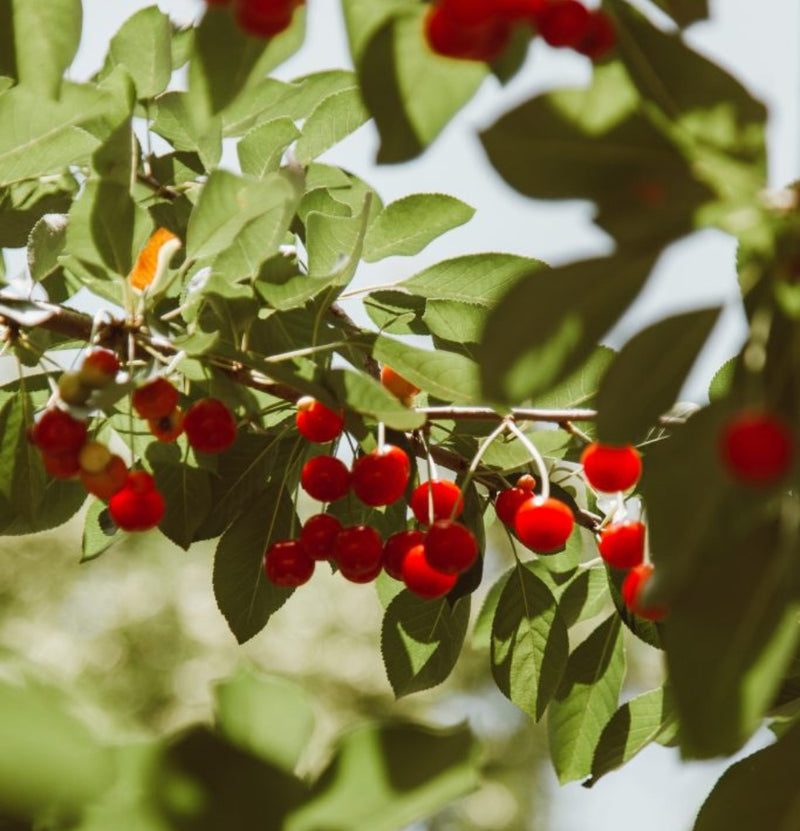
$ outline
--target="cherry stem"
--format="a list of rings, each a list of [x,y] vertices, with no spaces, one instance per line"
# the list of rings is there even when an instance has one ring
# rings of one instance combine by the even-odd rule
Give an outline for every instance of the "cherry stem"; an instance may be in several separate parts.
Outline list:
[[[377,427],[377,435],[378,453],[380,454],[384,452],[385,442],[385,425],[383,421],[379,421]]]
[[[480,445],[468,468],[461,486],[462,492],[466,491],[476,472],[482,458],[494,440],[495,440],[509,427],[509,421],[505,418],[483,441]]]
[[[509,431],[513,433],[528,451],[538,471],[541,483],[541,500],[547,500],[550,495],[550,482],[546,466],[543,458],[541,454],[535,446],[513,421],[509,420],[507,424]]]

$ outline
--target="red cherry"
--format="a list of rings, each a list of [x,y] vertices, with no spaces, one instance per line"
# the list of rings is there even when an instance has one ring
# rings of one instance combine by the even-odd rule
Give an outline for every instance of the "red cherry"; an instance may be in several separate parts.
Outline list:
[[[590,15],[588,9],[576,0],[553,0],[545,6],[536,14],[535,18],[539,33],[550,46],[557,47],[568,47],[577,48],[585,38],[589,29]]]
[[[314,561],[306,552],[301,542],[297,540],[287,540],[274,543],[268,548],[265,554],[264,565],[265,571],[270,581],[279,586],[292,588],[304,584],[309,580],[313,573],[315,565]]]
[[[616,43],[616,34],[613,22],[609,15],[601,9],[590,11],[589,23],[582,39],[576,47],[577,51],[595,61],[600,59],[612,50]]]
[[[383,548],[383,568],[393,579],[402,580],[402,563],[408,551],[414,546],[422,543],[425,535],[420,530],[407,530],[396,533],[388,538]]]
[[[736,414],[726,422],[720,434],[719,451],[725,467],[734,478],[745,484],[759,486],[768,486],[781,480],[792,469],[795,453],[795,441],[790,427],[781,417],[773,413],[757,410],[746,410]]]
[[[528,21],[537,17],[545,6],[549,3],[549,0],[491,0],[491,5],[496,16],[512,22]]]
[[[396,397],[402,401],[407,402],[420,392],[419,388],[409,382],[387,365],[381,367],[380,376],[380,380],[382,385]]]
[[[435,522],[426,534],[424,542],[427,560],[432,567],[438,571],[449,574],[456,574],[466,571],[477,559],[479,551],[476,538],[466,526],[448,519],[440,519]]]
[[[318,443],[326,443],[338,437],[342,432],[344,420],[341,414],[334,411],[310,397],[303,397],[297,402],[298,410],[296,414],[296,425],[300,434],[310,441]]]
[[[197,401],[187,410],[183,420],[183,427],[189,444],[196,450],[206,453],[219,453],[226,449],[236,440],[236,422],[231,412],[223,402],[213,398],[205,398]]]
[[[86,441],[88,430],[85,422],[74,418],[66,412],[57,408],[51,408],[46,410],[32,428],[30,435],[32,441],[41,451],[50,455],[72,454],[76,455]]]
[[[123,459],[117,455],[112,455],[104,470],[98,473],[90,473],[82,470],[80,474],[81,481],[86,491],[102,500],[107,501],[122,488],[128,479],[129,471]]]
[[[446,574],[433,568],[428,561],[425,555],[425,544],[418,544],[409,549],[402,563],[402,578],[407,588],[415,594],[426,599],[433,599],[444,596],[455,586],[458,578],[456,574]]]
[[[109,511],[112,519],[120,529],[128,531],[143,531],[156,527],[163,517],[165,509],[164,500],[160,492],[156,490],[153,478],[149,473],[138,471],[129,474],[123,486],[109,499]]]
[[[180,407],[176,407],[171,413],[166,416],[156,419],[148,419],[148,426],[150,431],[159,441],[166,442],[173,442],[184,432],[184,414]]]
[[[278,34],[288,28],[291,23],[295,7],[302,4],[293,0],[234,0],[234,10],[237,21],[241,28],[253,36],[267,38]]]
[[[644,595],[646,587],[651,579],[654,570],[651,563],[643,563],[632,568],[623,581],[621,592],[625,605],[637,615],[648,620],[657,621],[666,617],[667,611],[664,607],[652,606],[647,604]]]
[[[382,563],[383,542],[379,533],[373,527],[361,525],[344,528],[337,536],[334,545],[334,558],[341,572],[347,579],[351,579],[371,575],[377,576]]]
[[[359,499],[366,504],[373,507],[386,505],[394,503],[404,494],[410,474],[410,464],[407,454],[401,449],[392,445],[385,445],[382,450],[375,450],[360,457],[354,462],[352,470],[352,487]]]
[[[351,475],[344,463],[336,457],[320,455],[309,459],[304,466],[301,473],[301,484],[304,490],[313,498],[323,502],[333,502],[344,497],[350,488]]]
[[[77,476],[80,472],[80,467],[79,456],[73,453],[59,454],[50,454],[42,452],[41,457],[45,469],[50,476],[60,479],[71,479]]]
[[[490,62],[500,56],[508,44],[511,33],[511,25],[507,21],[490,17],[486,23],[468,26],[460,22],[452,12],[451,5],[431,5],[425,17],[425,38],[431,50],[446,57]]]
[[[640,522],[629,522],[610,524],[601,533],[598,546],[601,556],[606,563],[615,568],[631,568],[643,563],[645,543],[645,526]]]
[[[162,378],[157,378],[135,389],[132,394],[132,405],[137,414],[143,419],[158,419],[169,415],[178,404],[179,396],[178,390],[168,381]]]
[[[433,520],[456,518],[461,515],[464,506],[462,493],[460,488],[455,482],[448,480],[427,481],[414,489],[409,502],[412,512],[420,524],[429,525],[431,521],[430,507],[432,501],[433,513]]]
[[[603,445],[596,442],[589,445],[583,452],[581,460],[586,478],[590,485],[600,491],[608,493],[627,490],[633,487],[639,480],[642,470],[641,455],[632,445],[617,446]]]
[[[120,361],[113,352],[103,349],[94,349],[86,355],[79,371],[80,382],[85,386],[93,389],[106,387],[113,382],[120,368]]]
[[[526,547],[540,553],[549,553],[564,546],[574,527],[574,517],[569,508],[563,503],[553,498],[530,497],[517,510],[514,521],[514,527],[519,538]]]
[[[309,556],[316,560],[325,560],[332,559],[334,555],[334,546],[336,538],[342,529],[342,524],[338,519],[330,514],[322,513],[310,517],[303,525],[300,535],[300,540]]]
[[[513,527],[514,519],[516,512],[520,505],[531,497],[536,480],[531,476],[526,474],[520,477],[515,486],[501,491],[496,498],[495,507],[497,515],[505,525]]]

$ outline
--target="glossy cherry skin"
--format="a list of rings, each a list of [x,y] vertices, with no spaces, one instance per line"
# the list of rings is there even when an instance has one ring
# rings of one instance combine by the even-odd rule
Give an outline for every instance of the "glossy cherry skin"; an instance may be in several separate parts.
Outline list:
[[[553,0],[536,14],[536,22],[539,34],[550,46],[577,48],[586,37],[590,24],[590,15],[588,9],[576,0]]]
[[[53,455],[68,454],[77,454],[86,441],[88,430],[85,422],[74,418],[66,412],[57,408],[50,408],[44,412],[37,422],[33,426],[30,435],[33,442],[42,452]]]
[[[315,563],[305,550],[301,542],[297,540],[286,540],[274,543],[267,549],[264,560],[264,566],[266,574],[270,581],[277,585],[288,588],[294,588],[307,582],[313,574]]]
[[[423,483],[413,490],[409,503],[412,511],[419,524],[428,525],[433,521],[441,519],[454,519],[461,515],[464,505],[461,489],[455,482],[448,480],[438,480]],[[432,501],[433,519],[430,511]]]
[[[647,585],[652,578],[654,569],[651,563],[643,563],[631,569],[624,579],[621,589],[622,598],[626,606],[637,615],[650,621],[659,621],[666,617],[668,611],[663,607],[648,605],[644,596]]]
[[[295,418],[298,431],[308,440],[317,443],[327,443],[338,437],[342,432],[344,421],[342,415],[310,397],[303,397],[298,402],[298,410]]]
[[[645,546],[645,526],[640,522],[628,521],[609,525],[601,532],[598,547],[602,558],[610,566],[623,569],[635,567],[643,562]]]
[[[453,11],[455,3],[435,4],[430,6],[426,14],[424,22],[426,40],[432,52],[452,58],[490,62],[496,59],[505,49],[509,42],[511,34],[511,24],[507,21],[490,16],[483,22],[472,25],[465,25]]]
[[[169,415],[156,419],[148,419],[148,427],[152,435],[162,442],[172,442],[178,439],[184,431],[184,414],[180,407],[176,407]]]
[[[129,473],[127,466],[122,458],[113,454],[105,469],[97,473],[91,473],[81,470],[80,477],[81,481],[87,492],[106,502],[122,488],[127,480]]]
[[[788,424],[779,415],[759,410],[745,410],[735,415],[726,422],[720,434],[719,451],[723,464],[731,476],[743,484],[757,486],[768,486],[781,481],[792,468],[795,455],[795,440]]]
[[[410,463],[407,455],[402,449],[392,445],[385,445],[382,450],[375,450],[360,457],[354,462],[352,470],[352,488],[358,498],[364,503],[373,507],[395,503],[404,493],[410,476]]]
[[[103,349],[94,349],[86,355],[79,371],[80,380],[85,386],[93,389],[106,387],[113,382],[120,368],[120,361],[113,352]]]
[[[310,517],[304,524],[301,530],[300,539],[306,552],[315,560],[327,560],[333,558],[336,537],[342,530],[342,524],[338,519],[330,514],[322,513]]]
[[[569,508],[563,503],[553,498],[531,497],[517,509],[514,521],[514,527],[518,537],[526,547],[539,553],[545,554],[562,548],[566,543],[574,527],[574,517]]]
[[[345,497],[350,487],[351,475],[344,463],[336,457],[322,455],[308,459],[301,472],[301,486],[311,497],[322,502],[333,502]]]
[[[53,455],[42,452],[41,457],[45,469],[50,476],[60,479],[71,479],[79,475],[81,469],[78,455],[71,453]]]
[[[477,559],[479,551],[477,541],[472,533],[466,526],[454,521],[444,519],[435,521],[426,535],[424,542],[427,562],[435,569],[446,574],[459,574],[468,569]]]
[[[504,489],[498,493],[495,503],[496,512],[502,523],[512,528],[517,510],[521,504],[531,497],[536,482],[531,475],[523,475],[514,487]]]
[[[152,476],[146,472],[138,471],[129,474],[122,488],[109,499],[109,511],[112,519],[120,529],[128,531],[143,531],[156,527],[164,516],[165,504],[161,493],[157,490]]]
[[[236,422],[232,413],[222,401],[212,398],[204,398],[195,402],[186,412],[183,421],[183,429],[189,443],[195,450],[206,453],[220,453],[232,445],[236,437]]]
[[[169,415],[178,404],[179,396],[178,390],[168,381],[162,378],[157,378],[135,389],[132,394],[132,405],[137,414],[143,419],[158,419]]]
[[[425,535],[421,530],[406,530],[394,534],[387,539],[383,551],[383,568],[393,579],[402,580],[402,564],[406,555],[411,548],[422,543]]]
[[[234,9],[237,20],[242,29],[254,36],[267,38],[278,34],[286,29],[291,23],[296,6],[302,5],[302,0],[234,0]]]
[[[604,445],[596,442],[589,445],[583,452],[581,459],[585,476],[589,484],[598,491],[609,493],[628,490],[636,484],[641,476],[642,468],[641,455],[632,445],[618,446]]]
[[[590,10],[589,22],[582,38],[575,48],[580,53],[595,61],[599,60],[611,52],[616,44],[616,33],[613,22],[609,15],[601,9]]]
[[[426,558],[424,544],[418,544],[409,549],[402,563],[402,579],[407,588],[416,595],[426,599],[434,599],[446,595],[455,585],[458,578],[456,574],[446,574],[433,568]]]
[[[342,574],[349,579],[373,574],[377,575],[376,568],[379,572],[382,563],[383,541],[379,533],[373,527],[361,525],[343,528],[337,536],[334,545],[334,558]]]

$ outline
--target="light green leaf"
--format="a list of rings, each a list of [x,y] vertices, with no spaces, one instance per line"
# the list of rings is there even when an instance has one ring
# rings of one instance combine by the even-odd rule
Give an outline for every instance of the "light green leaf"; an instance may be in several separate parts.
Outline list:
[[[171,25],[168,16],[159,10],[158,6],[150,6],[140,10],[127,19],[111,40],[107,61],[107,68],[119,65],[124,66],[135,83],[138,100],[151,99],[165,90],[170,79],[172,71],[171,36]]]
[[[204,166],[208,170],[215,168],[220,160],[222,152],[222,123],[220,117],[203,119],[192,109],[192,103],[187,93],[172,91],[160,96],[156,102],[155,119],[152,126],[153,131],[167,139],[176,150],[197,152]]]
[[[354,87],[338,91],[323,100],[309,116],[304,123],[301,136],[296,145],[296,153],[299,163],[306,164],[319,156],[362,126],[370,117],[362,102],[358,88]]]
[[[85,519],[82,540],[82,551],[81,562],[87,562],[97,558],[125,536],[119,530],[109,515],[107,505],[98,499],[92,498]]]
[[[248,132],[236,146],[242,172],[256,178],[262,178],[268,173],[275,171],[279,168],[283,154],[287,147],[302,134],[290,118],[280,117],[262,124]]]
[[[350,409],[371,417],[396,430],[408,431],[420,428],[425,422],[425,416],[406,407],[391,393],[376,380],[362,373],[358,373],[348,370],[334,370],[326,376],[326,381],[339,393],[337,397],[344,401]]]

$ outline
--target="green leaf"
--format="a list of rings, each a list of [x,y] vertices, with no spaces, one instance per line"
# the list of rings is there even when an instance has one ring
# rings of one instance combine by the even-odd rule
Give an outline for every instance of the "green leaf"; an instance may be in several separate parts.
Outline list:
[[[339,831],[393,831],[430,816],[478,786],[477,745],[467,727],[435,728],[403,723],[366,725],[351,731],[340,740],[337,754],[315,786],[307,803],[294,814],[285,827],[287,831],[315,831],[322,828],[335,828]]]
[[[279,169],[284,150],[302,134],[291,119],[282,117],[264,123],[248,132],[237,145],[237,152],[242,172],[256,178],[262,178],[267,174]]]
[[[656,5],[668,14],[682,27],[687,26],[697,21],[708,19],[709,13],[708,0],[650,0]]]
[[[757,831],[768,828],[772,831],[791,831],[798,827],[799,812],[796,779],[797,766],[800,759],[800,725],[797,725],[774,744],[747,757],[730,767],[720,779],[701,809],[693,831]]]
[[[410,382],[436,397],[450,402],[468,404],[480,400],[478,366],[473,361],[459,354],[443,350],[431,351],[412,346],[380,335],[376,340],[373,356],[379,361],[390,365],[393,369]]]
[[[304,165],[319,156],[362,126],[370,117],[362,102],[358,87],[353,87],[338,91],[323,100],[308,117],[303,126],[302,135],[298,141],[295,150],[299,162]]]
[[[214,169],[221,159],[222,149],[222,123],[220,118],[203,119],[192,108],[192,102],[186,92],[169,92],[159,96],[155,105],[155,119],[152,125],[152,130],[168,140],[176,150],[184,152],[197,152],[206,170]]]
[[[605,443],[622,445],[639,441],[657,421],[674,403],[699,353],[717,322],[721,309],[714,307],[668,317],[646,328],[630,339],[618,354],[600,385],[596,404],[598,411],[597,427],[599,439]],[[635,390],[636,406],[632,408],[630,398]]]
[[[673,735],[677,729],[677,721],[667,691],[663,688],[649,691],[630,700],[621,706],[606,724],[596,748],[592,765],[591,778],[583,784],[587,787],[591,787],[604,775],[624,765],[652,742]]]
[[[300,686],[283,679],[244,669],[232,677],[221,682],[215,686],[216,712],[216,725],[224,737],[240,748],[288,772],[294,771],[312,735],[315,720],[311,703]]]
[[[559,780],[563,784],[590,775],[595,750],[605,725],[616,710],[625,670],[625,662],[619,618],[614,614],[597,627],[571,654],[557,695],[550,705],[548,721],[551,755]]]
[[[120,65],[124,67],[133,79],[139,100],[151,99],[165,90],[169,82],[172,71],[171,39],[172,33],[169,17],[156,6],[150,6],[140,10],[127,19],[111,40],[105,69]]]
[[[81,562],[87,562],[97,558],[106,551],[123,537],[108,513],[107,505],[98,499],[92,499],[84,521],[84,528],[82,538],[82,551]]]
[[[711,402],[719,401],[727,397],[733,385],[739,360],[739,356],[733,356],[720,367],[713,376],[709,385],[708,397]]]
[[[532,404],[537,407],[550,408],[581,408],[594,406],[598,389],[604,375],[613,360],[615,352],[607,346],[597,346],[581,366],[567,378],[548,391],[534,397]],[[594,426],[584,422],[582,429],[592,431]]]
[[[44,182],[34,181],[25,181],[0,190],[0,247],[19,248],[26,244],[28,236],[36,222],[45,215],[62,213],[68,210],[79,185],[68,172]]]
[[[71,64],[80,44],[82,23],[82,3],[78,0],[12,0],[12,21],[15,44],[14,55],[19,82],[33,95],[54,99],[58,97],[64,73]],[[4,26],[9,25],[6,19]]]
[[[491,664],[493,676],[500,690],[534,720],[540,719],[555,692],[565,668],[569,652],[567,629],[559,613],[555,599],[545,583],[519,562],[508,580],[499,599],[492,626],[491,647]]]
[[[386,206],[371,226],[365,242],[364,260],[368,262],[374,262],[389,256],[410,256],[418,253],[436,238],[444,233],[469,221],[474,214],[474,209],[465,203],[451,196],[435,193],[420,193],[407,196]]]
[[[589,619],[599,614],[606,609],[608,598],[608,586],[605,569],[601,564],[578,572],[557,594],[559,612],[566,626],[571,627],[580,621]]]
[[[66,239],[67,216],[62,214],[49,214],[42,217],[32,229],[28,239],[27,250],[27,261],[32,280],[39,283],[59,268],[58,256],[62,253]]]
[[[622,254],[612,257],[584,261],[530,274],[507,293],[488,318],[481,350],[481,370],[484,393],[492,399],[514,403],[546,393],[577,370],[595,350],[597,342],[610,329],[639,292],[648,277],[652,261],[650,255],[630,258]]]
[[[468,596],[451,606],[447,599],[425,600],[405,590],[392,600],[385,614],[382,627],[381,648],[387,675],[397,698],[438,685],[449,676],[461,650],[469,617],[470,601]]]
[[[35,446],[27,440],[26,431],[32,420],[33,405],[29,395],[23,392],[8,399],[0,411],[0,434],[4,438],[0,447],[0,491],[6,498],[11,508],[29,523],[33,523],[44,498],[47,476],[42,464],[39,452]]]
[[[344,401],[350,409],[369,416],[391,428],[402,431],[408,431],[420,428],[425,422],[425,416],[410,409],[404,405],[378,381],[366,375],[347,370],[335,370],[327,375],[326,380],[337,393],[337,398]]]

